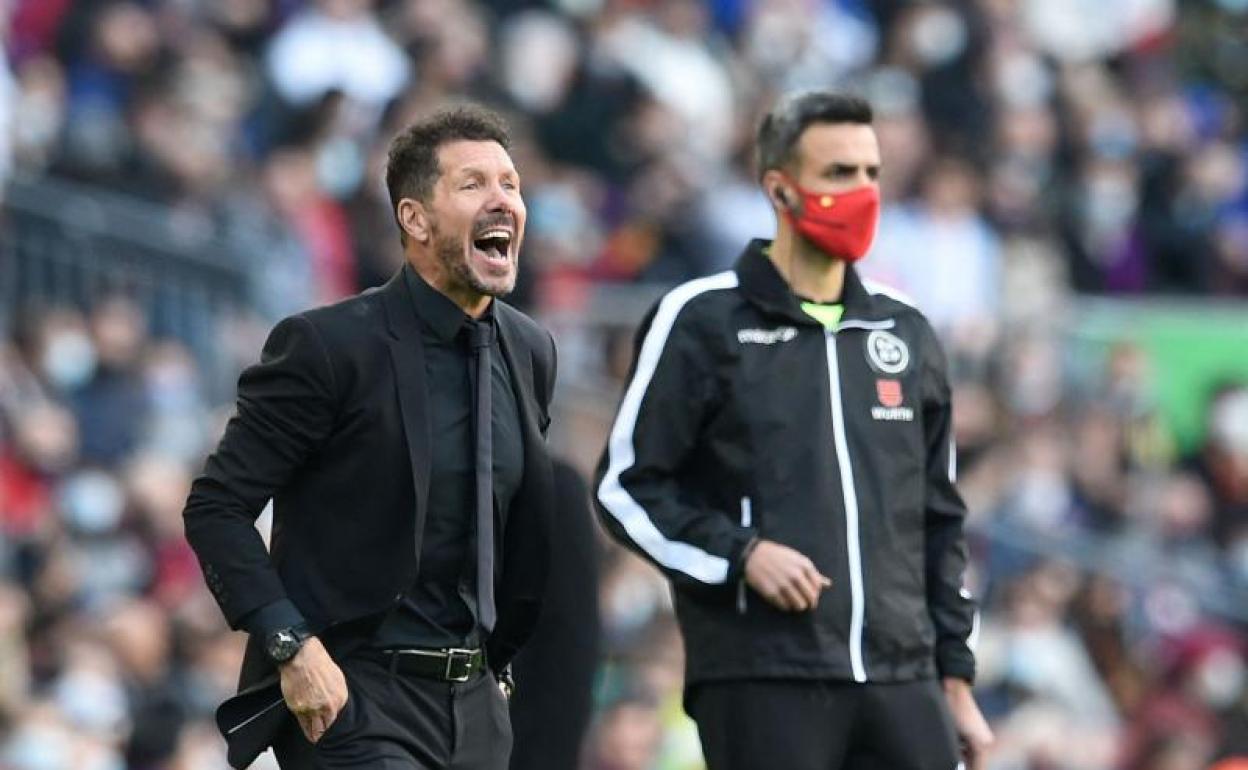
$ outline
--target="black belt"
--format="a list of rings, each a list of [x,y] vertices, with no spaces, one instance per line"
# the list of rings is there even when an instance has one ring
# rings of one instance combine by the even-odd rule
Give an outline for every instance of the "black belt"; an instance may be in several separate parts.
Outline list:
[[[446,648],[438,649],[404,648],[405,649],[368,650],[363,654],[384,664],[392,671],[436,680],[454,682],[466,682],[485,669],[485,656],[481,649]]]

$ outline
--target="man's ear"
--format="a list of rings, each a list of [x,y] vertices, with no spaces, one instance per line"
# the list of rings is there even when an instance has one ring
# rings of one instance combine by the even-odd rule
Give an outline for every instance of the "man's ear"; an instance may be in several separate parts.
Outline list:
[[[792,208],[794,204],[789,190],[786,176],[778,170],[769,170],[763,175],[762,186],[764,192],[775,207],[782,210]]]
[[[424,204],[417,199],[404,197],[398,202],[396,214],[399,224],[408,237],[419,243],[428,243],[432,237],[430,217]]]

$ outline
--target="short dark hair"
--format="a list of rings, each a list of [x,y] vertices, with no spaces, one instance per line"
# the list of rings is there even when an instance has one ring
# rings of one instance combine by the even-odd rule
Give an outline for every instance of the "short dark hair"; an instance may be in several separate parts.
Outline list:
[[[394,138],[389,150],[386,174],[386,183],[394,216],[397,222],[397,205],[402,198],[412,198],[425,202],[429,200],[435,183],[442,173],[439,163],[438,151],[443,145],[458,141],[495,141],[508,151],[512,142],[505,120],[495,112],[476,104],[461,104],[443,108],[410,125]]]
[[[871,125],[873,121],[873,111],[869,101],[857,96],[825,91],[814,91],[802,93],[784,98],[764,117],[757,132],[756,145],[759,179],[770,169],[781,169],[793,162],[799,138],[809,126],[819,123],[843,123]]]

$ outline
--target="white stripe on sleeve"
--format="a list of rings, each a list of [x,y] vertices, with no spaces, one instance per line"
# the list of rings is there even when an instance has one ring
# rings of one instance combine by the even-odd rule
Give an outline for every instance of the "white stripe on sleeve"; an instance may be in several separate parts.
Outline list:
[[[662,300],[642,344],[634,376],[627,388],[608,442],[609,465],[598,490],[598,499],[604,507],[621,525],[631,540],[657,563],[669,569],[680,571],[703,583],[718,584],[725,583],[730,566],[726,558],[713,555],[688,543],[668,539],[661,533],[645,510],[620,483],[620,475],[636,463],[633,436],[640,408],[678,314],[689,301],[705,292],[735,288],[739,282],[735,271],[727,271],[685,283],[669,292]]]

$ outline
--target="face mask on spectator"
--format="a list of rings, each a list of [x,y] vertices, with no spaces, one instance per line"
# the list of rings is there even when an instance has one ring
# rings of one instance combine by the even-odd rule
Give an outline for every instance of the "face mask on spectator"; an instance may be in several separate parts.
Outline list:
[[[1212,436],[1215,442],[1231,454],[1248,457],[1248,389],[1238,389],[1221,397],[1214,408],[1210,424]]]
[[[11,736],[1,755],[5,767],[15,770],[62,770],[71,766],[72,760],[72,744],[66,732],[46,725],[34,724],[24,724]]]
[[[1105,173],[1096,173],[1086,182],[1084,211],[1086,216],[1088,234],[1097,242],[1118,237],[1130,223],[1137,208],[1136,192],[1128,180],[1116,175]]]
[[[966,48],[969,37],[966,24],[958,13],[951,9],[935,5],[924,7],[908,31],[910,49],[926,67],[936,67],[950,62],[962,55]]]
[[[198,388],[195,368],[180,361],[168,361],[149,368],[146,374],[149,397],[157,412],[174,413],[194,408],[197,404]]]
[[[83,668],[75,668],[63,674],[56,684],[53,691],[57,705],[76,729],[107,738],[122,734],[127,726],[128,706],[125,690],[117,680],[104,673]]]
[[[662,603],[661,588],[656,590],[656,584],[644,576],[634,575],[624,575],[612,587],[605,598],[605,625],[611,632],[626,636],[644,627],[660,610]]]
[[[1195,689],[1203,701],[1216,709],[1226,708],[1238,701],[1244,688],[1246,675],[1243,661],[1234,650],[1223,648],[1218,648],[1204,655],[1193,674]]]
[[[61,493],[61,502],[65,518],[70,527],[82,534],[91,535],[107,533],[115,529],[120,521],[124,503],[122,491],[116,481],[105,472],[90,470],[77,473],[65,483]]]
[[[90,339],[83,333],[72,331],[58,333],[46,343],[40,363],[43,373],[54,386],[65,391],[73,390],[85,384],[91,377],[96,369],[97,359],[94,347]]]
[[[343,199],[351,196],[360,185],[366,171],[365,165],[366,161],[363,150],[354,142],[346,138],[338,137],[324,144],[316,156],[316,174],[322,188],[335,197]]]

